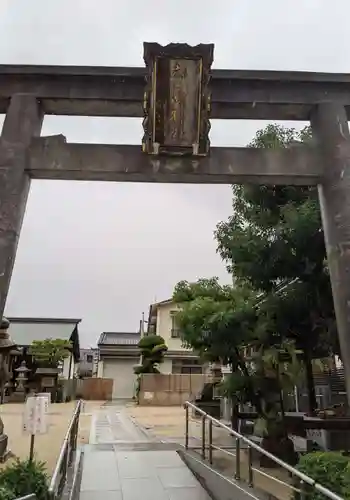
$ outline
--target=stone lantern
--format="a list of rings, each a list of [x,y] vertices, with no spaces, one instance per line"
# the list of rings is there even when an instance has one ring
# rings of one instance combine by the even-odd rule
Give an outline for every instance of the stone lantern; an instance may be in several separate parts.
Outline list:
[[[16,379],[17,385],[14,393],[12,394],[11,401],[18,402],[24,402],[25,401],[26,393],[26,385],[28,378],[28,374],[31,370],[26,367],[26,362],[22,360],[20,367],[16,369],[17,375]]]
[[[5,383],[9,380],[9,372],[8,368],[9,358],[9,354],[11,350],[15,345],[9,336],[8,330],[10,323],[7,319],[3,317],[0,324],[0,382],[2,395],[3,395]],[[7,449],[8,440],[8,436],[4,432],[4,426],[2,420],[0,416],[0,462],[3,462],[9,457],[10,453]]]

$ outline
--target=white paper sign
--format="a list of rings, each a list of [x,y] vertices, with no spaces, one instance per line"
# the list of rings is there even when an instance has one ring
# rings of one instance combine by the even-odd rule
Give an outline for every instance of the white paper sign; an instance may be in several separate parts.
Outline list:
[[[48,432],[48,415],[49,403],[47,397],[39,396],[32,396],[27,398],[25,405],[23,419],[23,431],[28,434],[33,435],[40,434],[44,434]]]
[[[48,399],[48,402],[50,405],[51,401],[51,393],[49,392],[45,393],[47,392],[42,392],[41,394],[40,392],[35,395],[38,397],[44,397]]]

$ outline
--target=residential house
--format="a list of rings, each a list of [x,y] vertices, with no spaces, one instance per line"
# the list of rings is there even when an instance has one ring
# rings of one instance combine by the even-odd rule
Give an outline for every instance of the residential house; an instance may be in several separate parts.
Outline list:
[[[79,377],[96,377],[98,368],[98,348],[90,348],[88,349],[80,349],[80,359],[79,363],[78,372]]]
[[[11,338],[19,348],[23,348],[23,354],[26,355],[28,349],[34,340],[40,341],[47,339],[56,339],[69,340],[72,346],[67,357],[62,364],[61,371],[62,377],[66,379],[72,379],[76,371],[79,362],[80,352],[78,324],[80,323],[81,319],[57,318],[39,318],[17,317],[7,317],[10,323],[8,332]],[[16,359],[13,368],[20,364],[20,359]]]
[[[132,399],[135,393],[136,376],[134,373],[134,366],[139,364],[140,360],[140,355],[138,345],[140,338],[140,332],[103,332],[100,336],[98,343],[99,362],[98,365],[98,377],[103,378],[108,378],[113,379],[113,386],[112,399]]]
[[[171,299],[156,303],[150,305],[147,332],[144,334],[154,334],[162,336],[168,348],[164,361],[159,368],[162,373],[171,374],[199,374],[204,372],[205,368],[196,354],[191,349],[184,346],[181,336],[181,332],[176,320],[176,314],[178,307]]]

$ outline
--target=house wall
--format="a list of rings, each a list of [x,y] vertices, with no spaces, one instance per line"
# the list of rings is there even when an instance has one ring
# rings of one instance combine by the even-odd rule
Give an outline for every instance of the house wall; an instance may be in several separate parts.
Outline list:
[[[77,368],[78,374],[85,377],[90,376],[97,377],[98,361],[98,350],[91,348],[89,349],[80,349],[80,358],[79,363]]]
[[[178,351],[182,352],[187,353],[191,352],[191,349],[183,347],[181,338],[171,338],[172,321],[171,312],[179,309],[178,306],[173,303],[169,304],[163,304],[158,307],[157,315],[157,319],[156,334],[162,336],[164,339],[169,351]]]
[[[169,374],[173,373],[173,359],[181,359],[183,353],[183,359],[193,359],[192,349],[184,347],[181,338],[174,338],[170,335],[173,327],[172,312],[179,310],[179,307],[173,303],[160,304],[157,311],[156,334],[162,336],[170,354],[166,354],[165,357],[164,362],[160,364],[159,369],[162,374]],[[192,354],[192,358],[186,358]],[[189,365],[192,362],[188,361]]]
[[[159,365],[159,371],[163,374],[168,374],[172,373],[172,360],[168,358],[165,358],[163,362]]]
[[[76,365],[74,361],[73,354],[70,354],[69,356],[64,359],[63,364],[62,377],[66,379],[70,379],[74,377]],[[69,360],[73,359],[72,360],[72,361]]]
[[[97,378],[102,378],[103,376],[104,366],[104,362],[103,360],[99,360],[97,370]]]

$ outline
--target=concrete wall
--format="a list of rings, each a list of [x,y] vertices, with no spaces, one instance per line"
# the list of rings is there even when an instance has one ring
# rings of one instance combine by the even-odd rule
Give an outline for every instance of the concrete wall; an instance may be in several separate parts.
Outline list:
[[[209,376],[204,374],[142,374],[140,382],[139,405],[162,406],[175,406],[182,405],[185,401],[194,399],[201,391],[206,381],[209,381]]]

